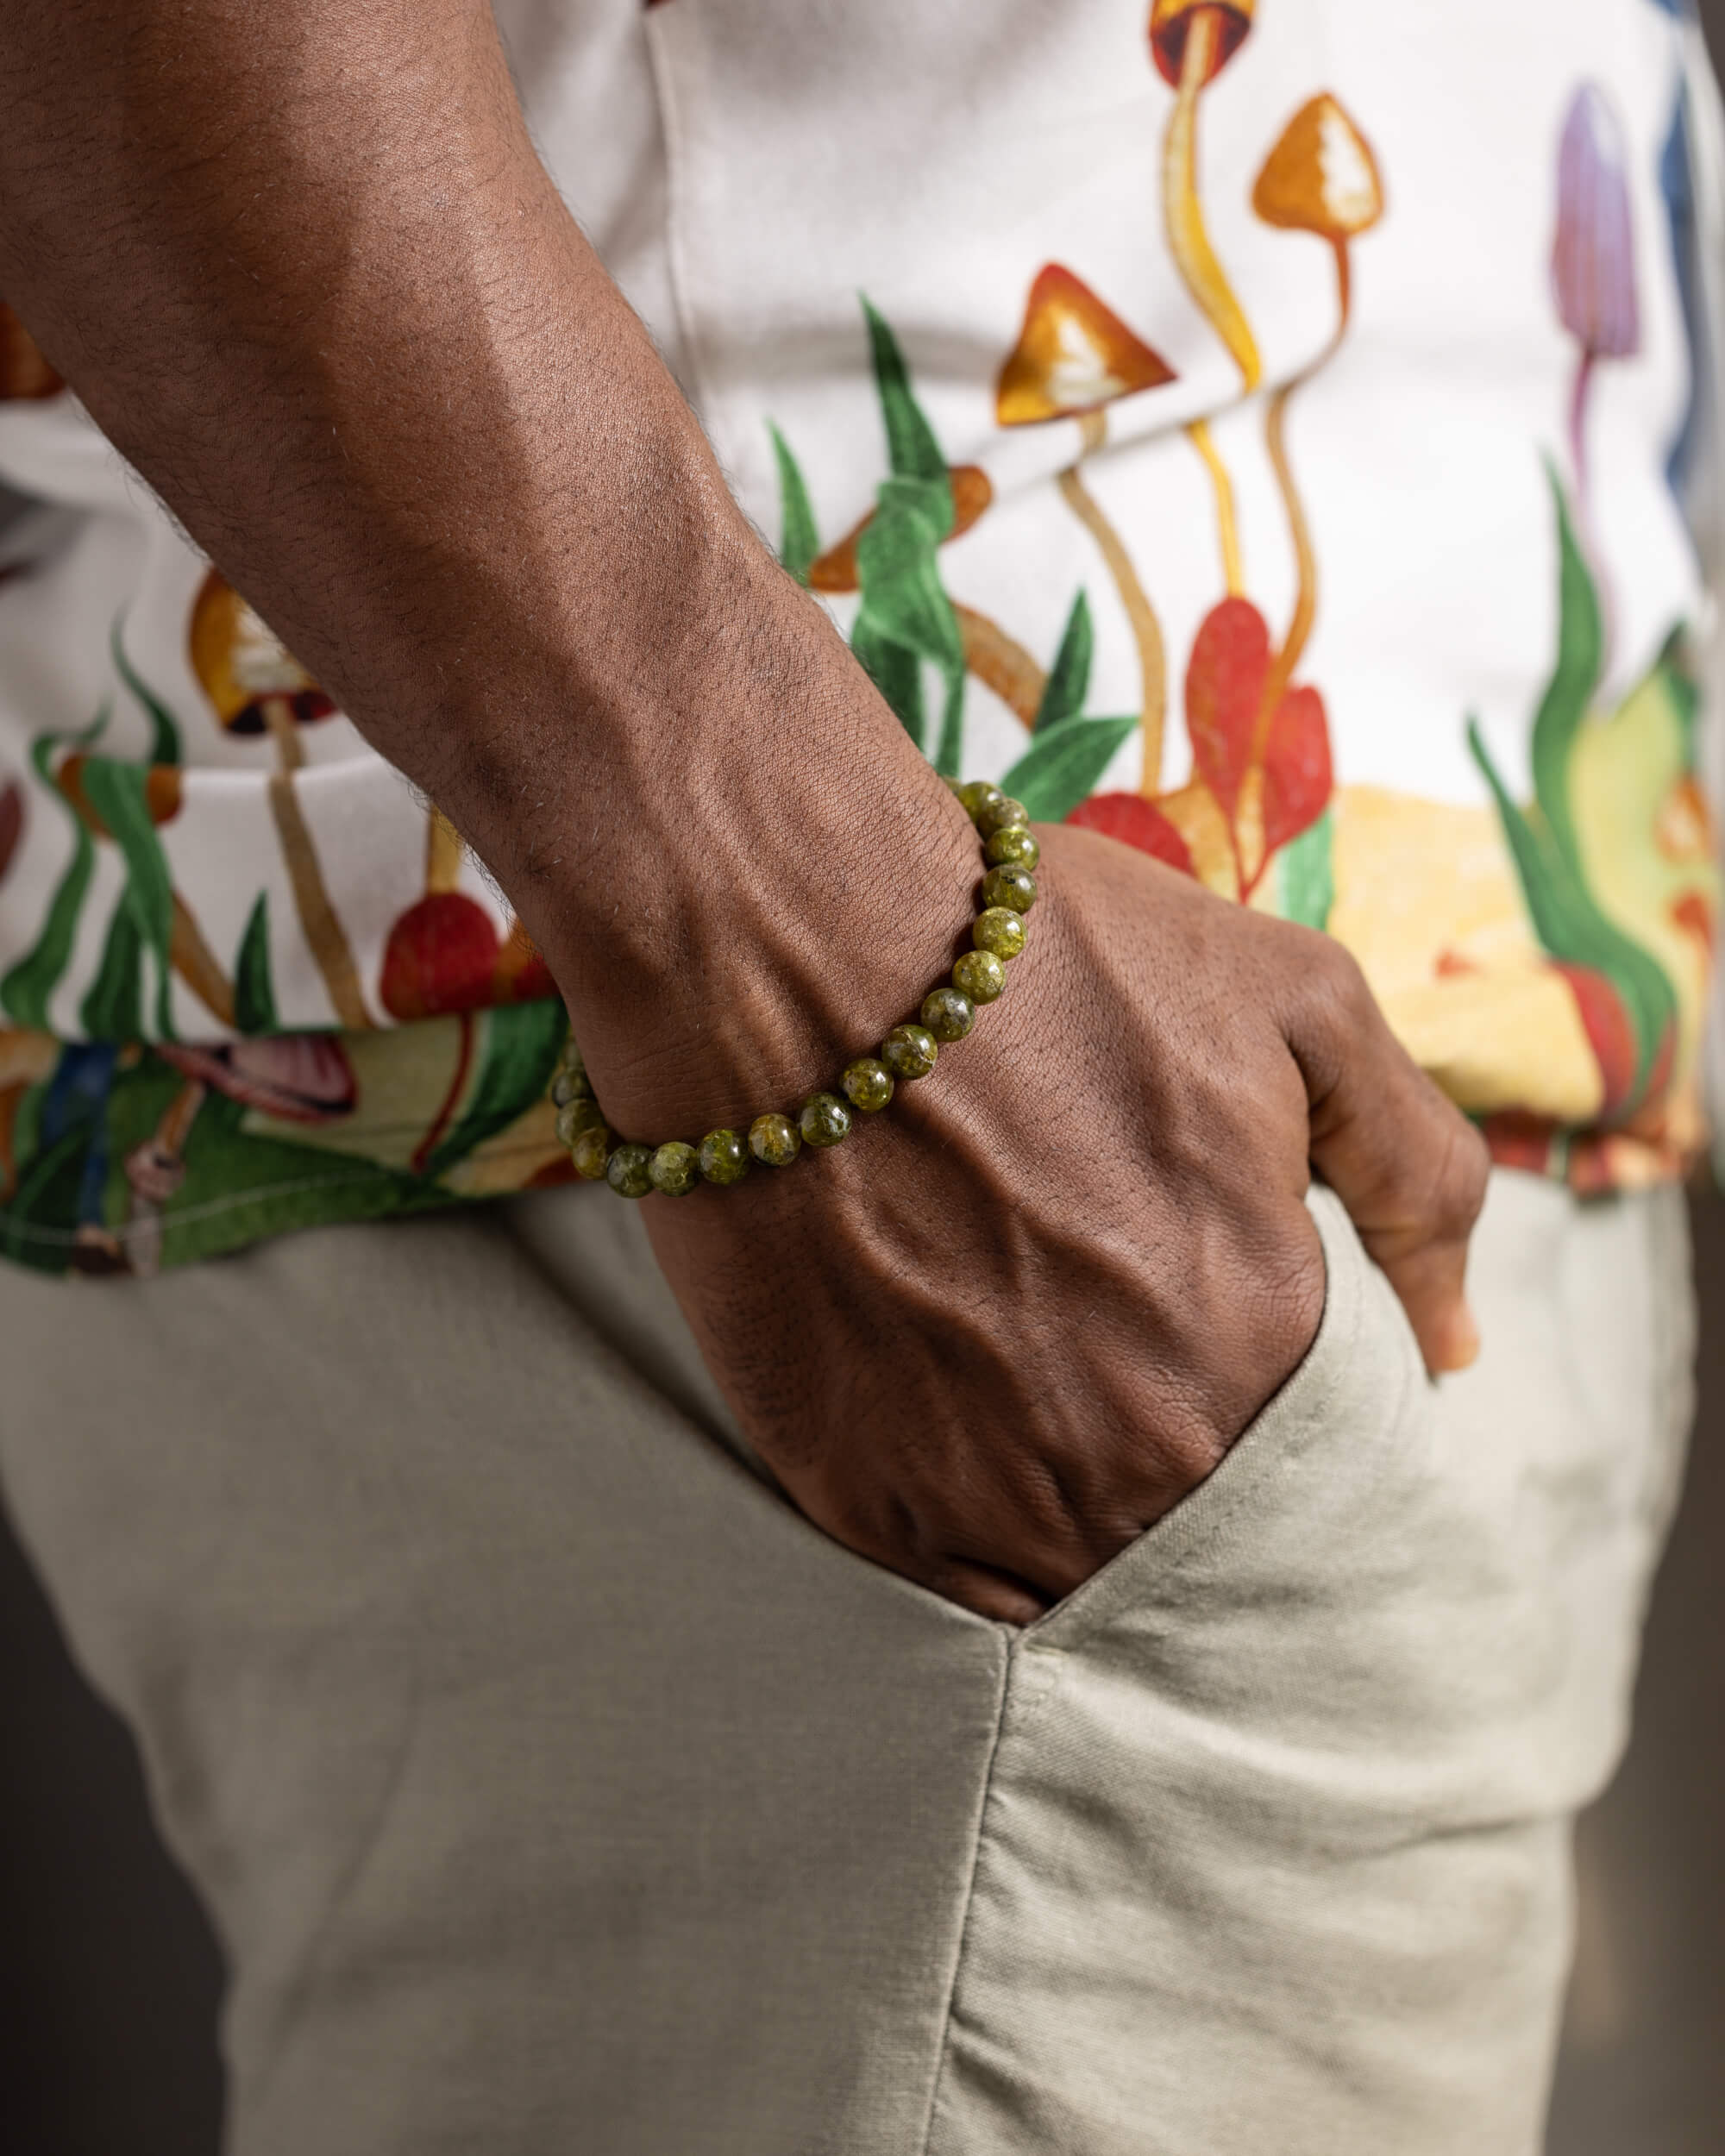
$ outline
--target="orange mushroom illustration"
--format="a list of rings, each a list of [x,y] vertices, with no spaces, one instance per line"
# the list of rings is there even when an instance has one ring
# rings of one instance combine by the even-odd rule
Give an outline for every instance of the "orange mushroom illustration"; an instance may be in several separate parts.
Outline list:
[[[238,736],[269,736],[276,747],[277,768],[269,780],[268,798],[302,929],[337,1018],[348,1029],[372,1025],[350,943],[331,899],[296,790],[296,774],[304,761],[298,729],[329,717],[336,708],[242,597],[212,567],[197,594],[189,624],[189,655],[192,668],[223,728]]]
[[[40,400],[53,397],[64,387],[63,380],[42,354],[12,307],[0,301],[0,401]]]
[[[1115,585],[1137,646],[1140,667],[1144,788],[1150,793],[1158,786],[1166,701],[1166,656],[1161,625],[1120,534],[1080,474],[1081,461],[1106,442],[1106,406],[1116,398],[1162,385],[1176,379],[1173,369],[1072,272],[1057,262],[1041,268],[1031,286],[1019,336],[996,378],[997,423],[1007,428],[1071,417],[1080,423],[1080,456],[1057,479],[1063,497],[1094,539]]]
[[[1261,758],[1265,735],[1311,633],[1317,605],[1317,561],[1286,447],[1287,412],[1293,396],[1331,361],[1348,333],[1352,296],[1351,243],[1383,216],[1383,191],[1377,160],[1367,141],[1339,101],[1327,92],[1310,98],[1294,116],[1270,151],[1254,184],[1251,202],[1258,216],[1278,229],[1309,233],[1328,242],[1334,257],[1339,316],[1332,336],[1313,360],[1278,387],[1270,401],[1265,423],[1266,446],[1287,513],[1296,565],[1296,598],[1288,629],[1266,678],[1257,745]]]

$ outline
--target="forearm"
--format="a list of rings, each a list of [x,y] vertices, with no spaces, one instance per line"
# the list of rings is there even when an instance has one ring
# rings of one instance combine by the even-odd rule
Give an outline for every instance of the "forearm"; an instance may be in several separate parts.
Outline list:
[[[777,572],[732,504],[704,438],[642,329],[570,219],[530,147],[484,0],[277,0],[267,12],[239,0],[30,0],[10,11],[0,135],[0,283],[102,426],[372,740],[452,816],[523,910],[571,994],[618,1004],[624,974],[653,1011],[681,972],[716,973],[715,936],[747,938],[745,922],[710,918],[771,862],[774,902],[800,916],[929,835],[925,774],[812,605]],[[794,767],[815,742],[820,773],[857,775],[825,849]],[[784,986],[782,1021],[818,970],[811,951],[806,978]],[[938,817],[935,855],[963,841]]]

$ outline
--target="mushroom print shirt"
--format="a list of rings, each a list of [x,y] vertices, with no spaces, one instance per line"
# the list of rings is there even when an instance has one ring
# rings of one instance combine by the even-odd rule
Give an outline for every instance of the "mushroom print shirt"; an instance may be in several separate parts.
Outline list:
[[[1651,0],[499,0],[533,130],[561,188],[687,390],[750,514],[831,613],[903,725],[943,774],[997,779],[1038,818],[1080,823],[1246,904],[1327,930],[1357,955],[1401,1038],[1512,1163],[1593,1190],[1677,1175],[1701,1141],[1697,1058],[1718,890],[1697,762],[1702,580],[1683,511],[1711,424],[1703,392],[1717,338],[1698,264],[1719,248],[1716,96],[1693,23]],[[567,1025],[543,962],[448,825],[382,763],[222,572],[191,548],[9,315],[0,316],[0,477],[22,500],[0,549],[0,1252],[47,1270],[146,1273],[298,1225],[469,1201],[568,1176],[547,1094]]]

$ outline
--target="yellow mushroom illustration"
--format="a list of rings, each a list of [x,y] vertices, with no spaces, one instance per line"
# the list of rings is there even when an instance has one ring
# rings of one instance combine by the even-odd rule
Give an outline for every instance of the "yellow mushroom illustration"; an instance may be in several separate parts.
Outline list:
[[[1106,406],[1117,398],[1173,381],[1175,372],[1077,277],[1060,264],[1044,265],[1032,285],[1019,339],[1000,371],[996,388],[996,419],[1001,426],[1017,426],[1073,417],[1080,423],[1079,458],[1058,476],[1063,497],[1093,537],[1116,586],[1138,649],[1140,667],[1144,789],[1154,793],[1159,780],[1166,699],[1166,657],[1161,626],[1122,539],[1081,475],[1080,464],[1106,441]]]
[[[1163,140],[1162,208],[1170,248],[1182,280],[1233,359],[1247,394],[1258,385],[1263,370],[1255,336],[1211,245],[1202,214],[1197,184],[1198,109],[1201,97],[1245,39],[1252,24],[1253,0],[1153,0],[1149,23],[1150,47],[1156,67],[1177,94]],[[1204,419],[1191,421],[1186,429],[1207,467],[1215,495],[1219,535],[1227,590],[1236,596],[1244,589],[1233,486]]]
[[[1287,414],[1293,396],[1333,360],[1348,332],[1352,302],[1351,242],[1377,222],[1383,214],[1383,191],[1377,160],[1367,141],[1339,101],[1325,92],[1311,98],[1295,114],[1271,149],[1254,184],[1251,202],[1257,215],[1275,228],[1312,234],[1329,243],[1335,264],[1338,307],[1336,325],[1329,340],[1313,360],[1276,389],[1270,402],[1265,422],[1266,445],[1287,514],[1296,565],[1296,597],[1289,624],[1267,679],[1259,723],[1261,734],[1289,682],[1312,630],[1317,605],[1317,567],[1310,531],[1285,445]]]
[[[304,761],[298,729],[329,717],[336,708],[242,597],[213,567],[207,574],[194,603],[188,630],[191,665],[223,728],[238,736],[269,735],[275,746],[278,767],[269,780],[268,798],[302,929],[337,1018],[344,1027],[357,1029],[372,1025],[351,945],[331,899],[296,789],[296,775]]]

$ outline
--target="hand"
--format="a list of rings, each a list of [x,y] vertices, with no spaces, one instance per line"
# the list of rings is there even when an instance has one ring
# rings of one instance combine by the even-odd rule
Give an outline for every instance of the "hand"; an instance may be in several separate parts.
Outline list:
[[[1315,1162],[1400,1294],[1432,1370],[1465,1364],[1477,1344],[1462,1291],[1466,1242],[1484,1195],[1487,1163],[1479,1138],[1396,1044],[1353,962],[1327,938],[1235,907],[1108,839],[1044,828],[1042,893],[1005,994],[936,1068],[831,1152],[682,1202],[648,1201],[653,1245],[742,1427],[806,1514],[845,1545],[986,1615],[1023,1623],[1072,1590],[1200,1482],[1302,1358],[1316,1332],[1326,1294],[1322,1253],[1302,1197]]]

